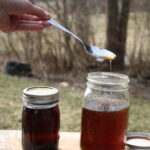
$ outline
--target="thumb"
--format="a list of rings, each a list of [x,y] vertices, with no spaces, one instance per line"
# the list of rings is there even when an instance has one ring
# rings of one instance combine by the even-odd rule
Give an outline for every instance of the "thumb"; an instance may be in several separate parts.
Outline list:
[[[42,19],[47,19],[51,18],[51,15],[47,12],[43,10],[39,7],[34,5],[31,5],[30,9],[28,10],[28,14],[30,14],[38,17]]]

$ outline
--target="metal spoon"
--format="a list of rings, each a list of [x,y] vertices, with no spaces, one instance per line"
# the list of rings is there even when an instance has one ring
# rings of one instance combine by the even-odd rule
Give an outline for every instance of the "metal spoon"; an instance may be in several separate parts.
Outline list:
[[[83,40],[73,33],[58,23],[57,21],[52,18],[48,19],[50,20],[47,20],[49,23],[58,28],[62,30],[67,33],[68,33],[78,40],[82,43],[84,47],[86,52],[92,56],[93,56],[99,59],[106,59],[110,60],[115,59],[116,55],[112,52],[108,50],[101,48],[100,48],[96,46],[87,45]]]

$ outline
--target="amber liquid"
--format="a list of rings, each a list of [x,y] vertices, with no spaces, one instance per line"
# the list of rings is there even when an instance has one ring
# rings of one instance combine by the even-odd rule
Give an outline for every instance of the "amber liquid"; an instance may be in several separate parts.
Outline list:
[[[110,72],[112,72],[112,60],[109,60],[110,68]]]
[[[122,102],[94,102],[94,101],[87,104],[86,108],[83,108],[82,112],[82,116],[81,135],[81,149],[84,150],[124,150],[124,142],[128,121],[128,115],[129,107],[125,106]]]
[[[22,142],[23,150],[57,150],[58,148],[59,133],[60,121],[60,114],[58,106],[56,106],[51,108],[45,109],[32,109],[24,107],[23,109],[22,118]]]

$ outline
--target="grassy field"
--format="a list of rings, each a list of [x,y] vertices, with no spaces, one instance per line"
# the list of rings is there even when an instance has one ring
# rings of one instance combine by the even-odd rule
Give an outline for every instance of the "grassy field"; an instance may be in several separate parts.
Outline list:
[[[80,127],[81,111],[82,101],[84,90],[78,90],[71,86],[67,87],[61,87],[58,83],[57,85],[55,84],[45,83],[33,80],[22,79],[15,77],[11,77],[1,74],[0,75],[0,95],[1,93],[0,100],[0,129],[21,129],[21,118],[22,104],[23,106],[22,99],[22,90],[27,87],[37,85],[45,85],[58,87],[60,90],[60,99],[61,121],[61,131],[80,131]],[[141,99],[136,99],[132,98],[130,113],[129,127],[129,131],[133,131],[150,132],[150,101],[145,101]]]

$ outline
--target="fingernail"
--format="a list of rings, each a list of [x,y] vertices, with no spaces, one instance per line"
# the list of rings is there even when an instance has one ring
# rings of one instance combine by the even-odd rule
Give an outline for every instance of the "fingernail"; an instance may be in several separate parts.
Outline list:
[[[50,13],[46,12],[46,19],[50,19],[52,17]]]

